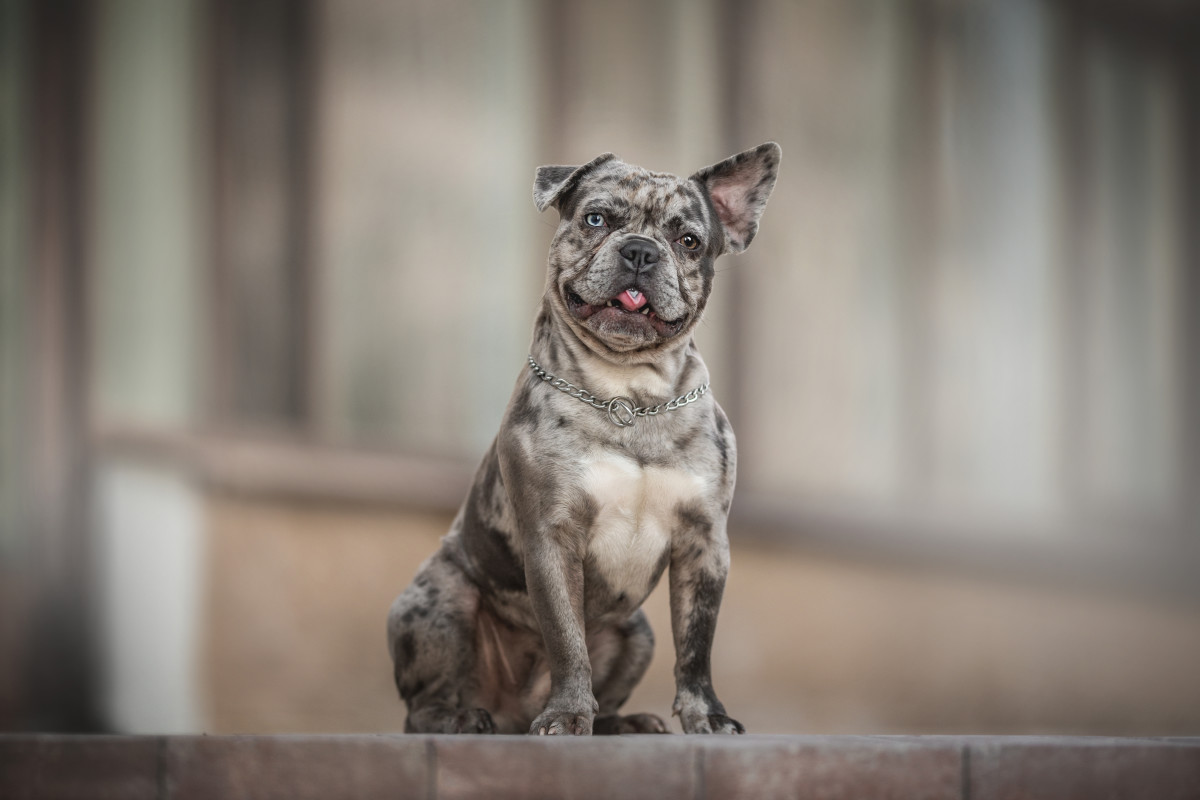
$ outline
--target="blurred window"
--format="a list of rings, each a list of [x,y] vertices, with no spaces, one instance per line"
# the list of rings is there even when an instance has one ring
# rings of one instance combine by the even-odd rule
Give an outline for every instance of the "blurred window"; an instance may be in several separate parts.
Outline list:
[[[1040,533],[1117,525],[1178,525],[1183,483],[1179,446],[1184,428],[1181,376],[1187,373],[1180,320],[1182,284],[1180,69],[1169,67],[1169,40],[1122,38],[1084,12],[1031,2],[959,4],[796,4],[768,3],[746,34],[762,54],[744,66],[746,116],[762,134],[789,138],[783,178],[742,278],[741,419],[735,419],[746,454],[740,484],[765,506],[859,519],[909,520],[912,527]]]
[[[191,10],[205,19],[209,120],[194,109],[174,108],[170,81],[192,80],[181,66],[149,76],[133,59],[113,57],[102,151],[131,156],[130,118],[148,119],[156,96],[184,129],[202,131],[196,195],[211,198],[211,229],[196,224],[186,196],[143,195],[212,266],[195,303],[178,303],[189,282],[158,276],[180,314],[199,319],[200,342],[139,336],[119,311],[147,305],[113,289],[146,281],[157,252],[141,252],[144,277],[107,282],[114,365],[102,371],[116,407],[138,410],[120,376],[121,347],[159,359],[164,383],[175,364],[207,377],[197,388],[203,425],[237,433],[272,431],[300,439],[474,462],[492,436],[519,370],[542,287],[553,214],[538,218],[529,199],[535,164],[581,162],[603,151],[682,174],[741,148],[774,138],[785,146],[784,170],[755,246],[723,261],[707,322],[698,335],[741,440],[739,513],[810,526],[842,518],[857,526],[1058,537],[1067,530],[1181,528],[1194,464],[1195,368],[1186,354],[1186,58],[1169,12],[1089,10],[1072,3],[216,2]],[[145,222],[150,207],[108,202],[106,263],[122,265],[128,237],[112,234]],[[178,172],[173,150],[102,173],[108,188]],[[172,23],[165,11],[112,31]]]

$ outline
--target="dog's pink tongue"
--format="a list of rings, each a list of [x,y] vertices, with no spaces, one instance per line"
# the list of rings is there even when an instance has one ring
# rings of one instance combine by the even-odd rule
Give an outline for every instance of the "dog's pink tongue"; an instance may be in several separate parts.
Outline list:
[[[639,309],[647,303],[646,297],[635,289],[627,289],[616,298],[627,311],[635,311]]]

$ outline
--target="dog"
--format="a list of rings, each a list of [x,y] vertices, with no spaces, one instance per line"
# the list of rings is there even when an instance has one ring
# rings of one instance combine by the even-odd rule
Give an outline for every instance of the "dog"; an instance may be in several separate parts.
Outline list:
[[[568,735],[669,732],[658,715],[619,713],[650,663],[655,638],[640,605],[668,571],[676,682],[673,710],[685,733],[744,733],[714,693],[709,658],[729,563],[726,521],[734,491],[736,454],[733,430],[709,389],[709,375],[692,337],[711,293],[717,257],[749,246],[776,179],[782,150],[769,142],[701,170],[687,179],[632,166],[607,153],[581,166],[544,166],[536,170],[533,195],[538,212],[555,206],[560,218],[550,249],[544,295],[534,330],[527,368],[522,369],[500,428],[446,537],[390,608],[387,626],[395,683],[408,711],[404,730],[415,733],[518,733]]]

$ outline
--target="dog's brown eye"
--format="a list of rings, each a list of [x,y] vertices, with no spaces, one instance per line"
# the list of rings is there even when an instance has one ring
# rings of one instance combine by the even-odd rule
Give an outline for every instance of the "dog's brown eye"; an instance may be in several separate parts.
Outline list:
[[[679,241],[687,250],[694,250],[699,246],[700,242],[696,236],[689,234],[685,234]]]

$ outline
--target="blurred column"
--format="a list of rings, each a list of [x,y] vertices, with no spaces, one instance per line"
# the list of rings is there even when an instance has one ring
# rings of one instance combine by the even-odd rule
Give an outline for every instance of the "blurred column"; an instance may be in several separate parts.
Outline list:
[[[205,110],[201,99],[202,7],[193,0],[108,0],[95,6],[95,55],[92,69],[94,182],[88,194],[95,206],[89,241],[95,261],[93,301],[95,342],[94,415],[100,437],[94,461],[93,539],[99,673],[97,702],[107,728],[129,733],[190,732],[202,725],[197,672],[204,562],[201,490],[185,459],[157,457],[155,447],[136,447],[137,443],[174,442],[195,427],[202,411],[205,299],[202,279],[209,239],[205,215]]]
[[[764,216],[762,233],[745,254],[727,260],[726,268],[738,281],[734,348],[743,389],[743,416],[732,420],[739,437],[739,499],[734,508],[761,507],[766,514],[793,514],[802,507],[829,513],[893,508],[907,465],[900,415],[903,389],[899,367],[906,322],[899,298],[910,291],[898,252],[907,245],[908,209],[926,198],[900,197],[910,186],[899,156],[910,95],[912,34],[899,4],[793,3],[763,0],[749,15],[731,7],[723,31],[745,24],[750,30],[721,46],[739,60],[727,91],[732,135],[749,146],[774,137],[785,153],[780,177]]]
[[[321,4],[316,39],[320,57],[315,175],[321,331],[319,357],[326,367],[318,417],[322,433],[343,442],[402,448],[410,453],[475,460],[492,439],[528,347],[531,326],[544,286],[545,249],[532,243],[536,234],[552,227],[552,212],[539,219],[530,197],[534,167],[553,156],[532,153],[537,127],[534,87],[540,46],[532,34],[535,10],[531,2],[381,3],[370,0],[342,0]]]
[[[763,142],[747,126],[746,115],[752,112],[751,99],[755,94],[752,87],[755,47],[762,43],[754,41],[753,34],[762,14],[762,3],[758,0],[719,0],[715,13],[718,20],[711,47],[715,55],[716,73],[714,104],[721,112],[714,122],[723,158]],[[719,281],[714,279],[714,302],[707,314],[716,318],[720,335],[714,365],[719,401],[737,431],[744,413],[749,413],[748,387],[753,379],[746,350],[751,340],[745,320],[753,314],[743,261],[758,258],[758,248],[747,254],[725,257],[718,271]],[[782,222],[779,214],[763,223],[768,225]],[[773,132],[766,137],[778,139],[780,134]],[[783,157],[789,159],[790,147]],[[735,258],[740,260],[734,264],[729,263]],[[771,211],[779,205],[777,199]]]
[[[1182,153],[1181,208],[1178,221],[1183,232],[1182,253],[1183,275],[1179,314],[1182,324],[1182,356],[1181,405],[1183,416],[1180,427],[1187,437],[1181,448],[1181,468],[1179,472],[1180,504],[1184,506],[1181,534],[1192,553],[1200,552],[1200,226],[1197,222],[1200,218],[1200,45],[1200,12],[1192,7],[1180,28],[1171,66],[1177,85],[1181,87],[1179,100]]]
[[[28,271],[26,265],[29,241],[29,216],[26,199],[29,176],[27,160],[30,139],[27,121],[28,7],[22,2],[0,3],[0,175],[5,176],[0,182],[0,569],[11,565],[23,553],[24,465],[21,456],[25,451],[24,417],[28,413],[25,387],[27,310],[25,306]],[[13,607],[0,598],[0,607]],[[11,585],[4,581],[1,594]],[[6,648],[0,639],[0,653]]]
[[[85,230],[88,222],[86,196],[88,102],[85,94],[92,18],[90,3],[67,0],[47,0],[6,5],[6,15],[23,14],[27,46],[25,97],[18,115],[27,124],[28,184],[15,186],[16,203],[29,202],[23,262],[4,269],[20,283],[27,302],[16,327],[16,349],[23,363],[22,397],[13,398],[26,410],[21,424],[25,458],[6,479],[16,482],[24,510],[16,537],[6,534],[5,542],[19,545],[17,574],[25,588],[18,608],[4,610],[24,633],[14,653],[5,653],[5,667],[14,669],[22,700],[10,724],[27,729],[86,730],[94,728],[94,664],[88,599],[90,550],[87,533],[86,506],[89,467],[85,436],[88,383]]]
[[[314,4],[306,0],[218,0],[207,5],[206,12],[211,29],[209,87],[212,109],[213,175],[212,301],[208,320],[212,330],[210,419],[227,427],[292,432],[306,429],[314,414],[316,308],[313,266],[316,246],[313,191],[316,82]]]

